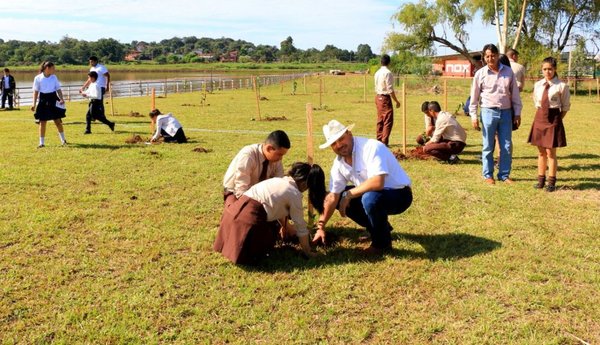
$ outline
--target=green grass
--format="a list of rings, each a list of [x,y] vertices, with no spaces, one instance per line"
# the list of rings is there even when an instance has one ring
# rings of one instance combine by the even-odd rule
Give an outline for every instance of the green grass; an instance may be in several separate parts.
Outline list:
[[[558,192],[546,193],[532,189],[536,176],[536,149],[525,142],[534,112],[530,93],[524,93],[523,127],[515,133],[513,177],[517,185],[486,186],[481,179],[480,133],[468,129],[468,145],[457,166],[430,161],[401,161],[413,181],[414,203],[406,213],[391,217],[395,237],[393,253],[379,259],[364,259],[359,255],[361,230],[349,220],[334,216],[328,229],[341,237],[337,246],[323,250],[318,258],[305,261],[294,247],[279,248],[257,268],[237,267],[212,250],[222,208],[221,181],[229,162],[243,145],[261,141],[270,130],[283,129],[291,136],[292,148],[283,163],[306,159],[306,102],[319,108],[318,79],[311,78],[305,95],[301,80],[293,97],[289,81],[283,94],[279,86],[262,87],[261,116],[287,116],[288,121],[250,121],[256,115],[254,94],[248,90],[225,91],[207,95],[208,106],[183,106],[200,102],[200,94],[179,94],[157,99],[157,107],[178,116],[192,142],[180,145],[131,145],[124,142],[134,134],[149,137],[148,117],[109,116],[118,123],[114,135],[105,125],[93,124],[93,135],[83,136],[85,103],[69,103],[65,127],[70,146],[60,147],[55,127],[49,123],[46,149],[37,150],[37,131],[30,110],[0,112],[0,199],[0,344],[155,344],[238,343],[497,344],[579,344],[575,336],[591,343],[600,343],[600,243],[597,232],[600,227],[600,141],[596,140],[598,102],[586,96],[573,98],[573,106],[565,121],[569,146],[559,150]],[[376,122],[370,77],[366,104],[363,100],[363,77],[326,77],[323,106],[314,113],[315,146],[322,142],[321,126],[331,119],[356,123],[355,134],[373,137]],[[427,93],[429,86],[410,81],[407,101],[409,144],[423,128],[421,101],[444,98]],[[149,112],[150,98],[115,99],[114,106],[118,114]],[[449,80],[449,108],[454,109],[468,94],[468,81]],[[328,171],[334,156],[331,150],[316,150],[314,159]],[[401,115],[397,112],[391,143],[399,150],[402,132]],[[208,154],[191,151],[198,146],[214,150]],[[469,118],[459,115],[460,122],[469,129]]]

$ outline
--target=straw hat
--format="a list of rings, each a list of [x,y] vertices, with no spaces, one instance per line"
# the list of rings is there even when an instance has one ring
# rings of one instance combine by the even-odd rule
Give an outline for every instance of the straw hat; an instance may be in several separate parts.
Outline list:
[[[323,133],[325,137],[326,141],[325,143],[319,146],[320,149],[324,149],[332,145],[336,141],[345,133],[353,128],[355,124],[352,124],[345,126],[336,120],[331,120],[329,123],[323,126]]]

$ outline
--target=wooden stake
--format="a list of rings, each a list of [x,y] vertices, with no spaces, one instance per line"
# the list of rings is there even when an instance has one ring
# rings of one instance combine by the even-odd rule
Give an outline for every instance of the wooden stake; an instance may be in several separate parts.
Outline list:
[[[114,110],[113,93],[113,87],[111,82],[109,85],[109,94],[111,109],[111,114],[114,118],[115,114]]]
[[[598,77],[597,76],[596,81],[597,97],[598,101],[600,101],[600,77]]]
[[[405,82],[403,82],[402,87],[402,107],[403,127],[403,154],[406,155],[407,151],[406,152],[407,140],[407,126],[406,105],[406,89]]]
[[[446,111],[448,111],[448,96],[447,81],[448,80],[444,79],[444,106],[443,110]]]
[[[367,101],[366,97],[367,81],[367,76],[368,75],[364,74],[363,91],[363,102],[366,103]]]
[[[306,83],[306,75],[304,75],[303,78],[303,84],[304,94],[307,94]]]
[[[257,112],[258,120],[261,121],[260,106],[260,99],[257,82],[256,77],[253,76],[252,78],[253,82],[253,87],[255,91],[256,100]]]
[[[165,80],[164,85],[164,97],[167,98],[167,92],[168,94],[167,88],[168,90],[168,85],[167,80]]]
[[[280,81],[281,93],[283,93],[284,87],[284,81],[282,80]]]
[[[151,90],[151,110],[157,109],[156,108],[155,104],[155,100],[156,92],[154,86]]]
[[[588,83],[588,95],[591,99],[592,93],[592,86],[591,79]]]
[[[320,77],[320,81],[319,102],[319,109],[322,109],[322,102],[323,86],[323,81],[322,77]]]
[[[306,106],[307,131],[307,160],[308,164],[313,164],[314,160],[313,132],[313,107],[311,103],[307,103]],[[309,229],[312,229],[314,225],[313,219],[314,211],[312,206],[309,202],[308,207],[308,223],[307,225]]]

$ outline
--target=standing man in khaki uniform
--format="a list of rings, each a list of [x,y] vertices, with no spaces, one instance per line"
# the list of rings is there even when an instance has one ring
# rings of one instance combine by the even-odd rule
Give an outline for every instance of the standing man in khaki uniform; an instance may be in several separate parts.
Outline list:
[[[513,72],[520,92],[522,92],[524,87],[526,69],[522,64],[518,63],[519,54],[517,50],[511,48],[505,53],[508,58],[510,63],[510,66]]]
[[[388,66],[391,60],[389,55],[385,54],[381,58],[381,67],[374,75],[376,98],[375,96],[375,101],[377,109],[377,125],[376,136],[377,140],[389,147],[389,138],[393,125],[393,113],[392,98],[396,104],[396,108],[400,107],[400,103],[395,94],[393,87],[394,82],[392,73],[389,69]]]

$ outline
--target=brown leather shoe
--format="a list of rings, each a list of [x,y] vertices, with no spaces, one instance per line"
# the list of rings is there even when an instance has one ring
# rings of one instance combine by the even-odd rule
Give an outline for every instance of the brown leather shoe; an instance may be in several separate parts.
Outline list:
[[[509,178],[505,178],[507,179],[503,180],[504,183],[509,184],[513,184],[515,183],[514,180],[513,180]]]
[[[485,184],[486,183],[490,185],[494,185],[495,184],[495,180],[492,178],[486,178],[485,180]]]

